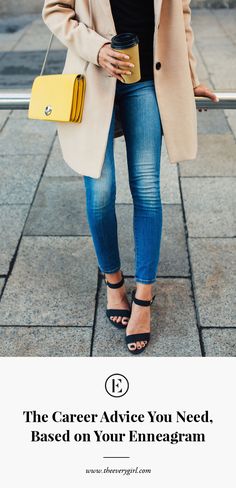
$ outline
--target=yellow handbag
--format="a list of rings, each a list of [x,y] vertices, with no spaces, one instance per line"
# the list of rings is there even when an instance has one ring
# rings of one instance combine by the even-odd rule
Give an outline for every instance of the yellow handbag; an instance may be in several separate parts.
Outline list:
[[[81,74],[76,73],[68,74],[67,73],[48,75],[43,75],[47,59],[54,34],[52,32],[49,42],[41,70],[40,75],[35,78],[32,85],[31,94],[29,105],[28,114],[28,119],[37,119],[56,122],[76,122],[80,123],[82,119],[86,86],[86,79],[84,74],[89,63],[88,60],[83,71]],[[91,22],[91,6],[90,4],[91,0],[89,0],[89,8],[90,24]]]
[[[81,122],[82,120],[86,82],[84,75],[72,74],[53,74],[53,75],[37,76],[33,82],[28,113],[28,118],[33,119],[37,119],[50,121],[73,122]]]

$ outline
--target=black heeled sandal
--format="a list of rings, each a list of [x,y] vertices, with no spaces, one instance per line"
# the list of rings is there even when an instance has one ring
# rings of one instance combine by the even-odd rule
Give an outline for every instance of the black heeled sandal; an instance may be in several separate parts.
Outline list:
[[[128,335],[126,335],[125,339],[127,346],[128,350],[133,354],[138,354],[142,352],[147,346],[150,340],[150,332],[146,333],[139,333]],[[154,294],[151,300],[142,300],[135,297],[135,290],[133,290],[132,293],[132,299],[131,306],[133,302],[141,306],[150,306],[153,302],[155,298],[156,294],[155,296]],[[130,349],[127,344],[135,343],[137,342],[143,342],[146,344],[142,347],[138,348],[136,344],[135,345],[135,349]]]
[[[111,316],[124,317],[130,318],[131,312],[131,310],[121,309],[106,309],[106,315],[111,323],[120,329],[125,329],[127,325],[123,323],[119,322],[119,323],[114,320],[110,319]],[[117,288],[121,287],[124,283],[124,276],[122,270],[121,272],[122,276],[121,280],[117,283],[110,283],[106,278],[104,274],[104,280],[107,286],[111,288]]]

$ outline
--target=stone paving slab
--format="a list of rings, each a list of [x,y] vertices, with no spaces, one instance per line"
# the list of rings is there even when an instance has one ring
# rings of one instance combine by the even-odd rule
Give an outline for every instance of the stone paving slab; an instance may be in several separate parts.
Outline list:
[[[0,156],[0,170],[1,174],[0,183],[0,204],[27,204],[31,203],[45,163],[45,156],[39,155],[20,155],[14,154],[12,155],[8,155]]]
[[[199,50],[196,43],[194,43],[193,46],[193,52],[197,62],[197,66],[198,76],[200,80],[207,80],[209,75],[206,67],[204,63],[203,62],[200,51]]]
[[[7,14],[7,12],[3,5],[1,5],[0,12],[0,33],[14,34],[18,32],[24,33],[38,17],[38,15],[27,12],[28,13],[22,13],[22,7],[20,12],[15,10],[15,8],[13,12]]]
[[[52,150],[51,151],[47,164],[44,174],[44,177],[50,177],[48,176],[59,177],[74,176],[78,178],[79,176],[77,172],[76,172],[71,168],[69,166],[64,160],[62,154],[61,148],[59,142],[58,135],[57,135],[54,141]]]
[[[49,29],[46,28],[45,24],[42,26],[32,24],[32,27],[27,30],[27,31],[21,38],[14,48],[14,52],[23,51],[29,51],[46,50],[48,45],[51,33]],[[61,51],[66,47],[54,36],[52,45],[49,52],[57,50]]]
[[[230,177],[198,178],[193,178],[183,177],[181,181],[188,231],[190,237],[232,237],[236,235],[236,202],[235,179]]]
[[[5,53],[6,52],[13,49],[16,46],[22,35],[22,31],[17,31],[19,32],[11,33],[0,33],[0,59],[2,58]]]
[[[179,163],[180,173],[181,176],[236,176],[236,146],[234,136],[230,133],[226,134],[219,134],[215,135],[211,134],[198,135],[198,155],[196,160],[183,162]]]
[[[158,269],[158,275],[163,276],[189,276],[189,266],[186,245],[185,234],[182,210],[181,206],[177,205],[163,205],[163,228],[160,255],[160,259]]]
[[[191,294],[191,289],[189,279],[160,279],[157,285],[155,284],[153,290],[157,295],[152,305],[152,333],[151,340],[147,349],[142,353],[142,357],[159,356],[201,356],[198,332],[196,324],[195,315]],[[133,357],[126,348],[125,341],[125,331],[118,329],[109,322],[105,315],[106,299],[106,290],[105,285],[103,282],[99,294],[99,302],[96,321],[93,349],[93,356],[118,356],[122,357],[126,356]],[[131,296],[131,291],[134,286],[134,281],[126,278],[126,283],[129,301]]]
[[[236,77],[236,65],[234,39],[232,37],[232,22],[229,35],[225,23],[223,28],[223,20],[219,24],[219,17],[217,18],[214,11],[204,11],[204,15],[201,13],[194,15],[193,26],[196,33],[195,37],[195,41],[198,48],[200,50],[202,59],[206,65],[212,81],[217,89],[231,89],[229,88],[235,89]]]
[[[225,10],[219,9],[221,10],[214,10],[214,15],[217,20],[218,23],[222,29],[225,34],[230,37],[233,42],[236,42],[236,31],[235,27],[236,23],[236,9],[223,9]]]
[[[227,37],[223,35],[219,37],[213,37],[205,38],[198,36],[197,44],[202,53],[203,53],[203,57],[206,63],[212,79],[217,89],[222,88],[235,89],[235,76],[236,66],[235,51],[235,47],[231,41]]]
[[[23,237],[14,267],[6,286],[0,305],[0,325],[36,325],[41,326],[54,325],[58,326],[62,325],[93,326],[93,320],[97,282],[97,267],[90,237],[41,237]]]
[[[1,16],[0,14],[0,59],[3,52],[12,50],[17,44],[21,38],[24,34],[30,27],[33,20],[35,16],[29,15],[11,15],[5,16],[7,15]],[[2,2],[2,4],[5,3],[7,2]],[[1,4],[0,8],[1,10]]]
[[[27,51],[23,50],[19,51],[11,51],[6,53],[1,59],[0,72],[0,86],[9,88],[26,87],[31,88],[34,78],[40,73],[44,58],[46,52],[36,49],[38,50],[31,50]],[[54,74],[61,73],[64,65],[66,52],[65,48],[60,50],[54,50],[52,55],[48,57],[45,74]],[[48,36],[47,41],[48,43]]]
[[[202,9],[200,10],[194,10],[192,13],[192,22],[193,28],[195,32],[195,42],[198,43],[199,38],[207,39],[212,37],[213,38],[224,37],[224,34],[214,14],[216,10],[206,9]],[[219,12],[221,13],[225,11],[221,9]]]
[[[22,41],[17,44],[22,44],[22,47],[24,44],[24,48],[27,49],[26,43],[24,42],[24,38],[28,36],[31,36],[31,40],[37,40],[37,49],[43,49],[45,48],[44,43],[44,39],[42,38],[46,37],[49,38],[51,34],[50,30],[44,22],[41,15],[40,15],[36,18],[30,23],[22,38]],[[66,47],[54,36],[50,49],[54,50],[53,49],[59,48],[61,49]]]
[[[226,110],[224,111],[227,119],[227,121],[232,132],[235,138],[236,138],[236,111],[234,110]]]
[[[236,239],[207,239],[189,239],[189,245],[193,274],[193,279],[196,301],[201,327],[236,327],[236,302],[235,298],[236,280]]]
[[[163,138],[162,152],[161,155],[161,175],[160,179],[161,197],[163,204],[180,204],[181,202],[179,183],[178,176],[178,169],[177,164],[170,163],[168,158],[167,151],[165,143]]]
[[[22,205],[18,206],[14,205],[0,205],[0,247],[1,251],[0,256],[0,274],[7,274],[9,270],[9,267],[19,241],[28,212],[29,208],[27,205]]]
[[[229,129],[225,115],[223,110],[216,109],[218,110],[210,110],[201,112],[197,111],[198,130],[198,134],[229,134]],[[208,82],[208,86],[210,86],[209,84]]]
[[[0,134],[0,154],[9,156],[10,155],[15,154],[19,156],[24,154],[41,155],[39,154],[47,155],[56,132],[55,124],[51,124],[44,121],[28,119],[29,120],[22,120],[20,124],[18,120],[9,119],[6,124],[3,131]]]
[[[10,119],[16,120],[14,119],[17,119],[18,121],[18,125],[20,122],[19,123],[19,119],[23,119],[27,120],[28,118],[27,110],[23,109],[15,109],[10,112]],[[53,122],[52,125],[53,127]]]
[[[41,182],[25,228],[25,234],[28,235],[90,235],[89,227],[87,222],[85,206],[85,193],[83,181],[75,177],[44,177]]]
[[[114,156],[115,160],[116,182],[116,203],[131,204],[132,202],[132,197],[129,186],[128,166],[127,162],[126,147],[124,136],[114,139]]]
[[[10,111],[11,110],[0,110],[0,132],[6,122],[7,118],[9,117]]]
[[[90,348],[92,333],[92,327],[18,327],[0,327],[0,356],[28,356],[26,357],[35,356],[52,357],[59,356],[63,357],[82,356],[90,356]]]
[[[223,357],[227,356],[232,357],[236,357],[236,328],[231,330],[227,329],[223,329],[217,330],[213,329],[207,330],[203,330],[203,337],[205,349],[206,356]]]
[[[163,225],[162,238],[158,271],[158,275],[165,276],[188,276],[189,272],[187,253],[185,243],[185,239],[183,221],[181,207],[177,205],[163,205]],[[133,210],[131,205],[118,204],[116,210],[117,214],[118,232],[118,239],[120,251],[120,256],[123,269],[127,275],[134,276],[135,272],[134,265],[134,250],[133,227]]]
[[[0,294],[1,294],[5,281],[5,279],[4,278],[0,278]]]
[[[133,206],[126,204],[116,204],[116,210],[118,233],[118,239],[119,249],[120,253],[121,267],[124,273],[128,275],[134,275],[134,247],[133,224]]]

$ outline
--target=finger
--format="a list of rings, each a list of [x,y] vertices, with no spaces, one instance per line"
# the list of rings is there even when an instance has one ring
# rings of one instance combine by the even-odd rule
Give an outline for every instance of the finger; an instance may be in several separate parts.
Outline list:
[[[109,76],[115,78],[119,80],[123,83],[124,83],[124,80],[121,75],[113,73]]]
[[[112,63],[110,63],[111,69],[116,70],[117,74],[120,73],[118,72],[125,74],[123,73],[131,72],[131,68],[129,67],[123,68],[117,64],[117,63],[114,59]]]
[[[124,71],[130,71],[134,68],[134,64],[133,63],[125,62],[118,61],[118,60],[114,58],[109,56],[107,60],[110,64],[111,65],[114,67]]]
[[[111,69],[111,65],[108,63],[104,63],[103,67],[112,77],[113,75],[113,73]]]
[[[209,98],[213,101],[217,101],[215,102],[219,101],[218,97],[212,92],[208,90],[206,90],[205,95],[205,96]]]
[[[127,54],[121,53],[118,51],[116,51],[111,48],[110,47],[107,51],[108,54],[113,57],[120,60],[126,60],[130,58]]]
[[[120,75],[116,75],[113,71],[113,66],[108,63],[104,63],[104,69],[108,72],[110,77],[114,77],[118,79],[123,82],[124,81],[122,77]]]
[[[131,71],[128,71],[117,68],[112,65],[111,64],[111,69],[112,73],[117,74],[127,74],[131,75],[132,74]]]
[[[111,63],[110,61],[105,61],[104,66],[112,75],[119,74],[118,72],[118,68],[116,66],[115,62]],[[121,70],[120,68],[120,72],[124,74],[124,70]],[[116,71],[117,69],[117,73]]]
[[[118,75],[114,75],[112,76],[119,80],[123,83],[124,83],[124,78],[123,80],[122,76]]]
[[[211,100],[216,102],[220,100],[216,97],[216,95],[212,93],[208,94],[208,95]]]
[[[130,67],[134,67],[134,64],[127,61],[119,61],[115,58],[112,56],[108,56],[106,60],[112,64],[117,65],[121,67],[123,67],[127,69],[132,68]]]

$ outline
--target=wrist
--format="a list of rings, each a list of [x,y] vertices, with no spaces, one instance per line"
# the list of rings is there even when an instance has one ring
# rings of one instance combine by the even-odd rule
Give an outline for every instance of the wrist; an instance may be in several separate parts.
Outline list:
[[[112,44],[109,42],[105,42],[100,48],[97,55],[97,61],[100,67],[99,59],[99,55],[102,48],[107,44]]]

